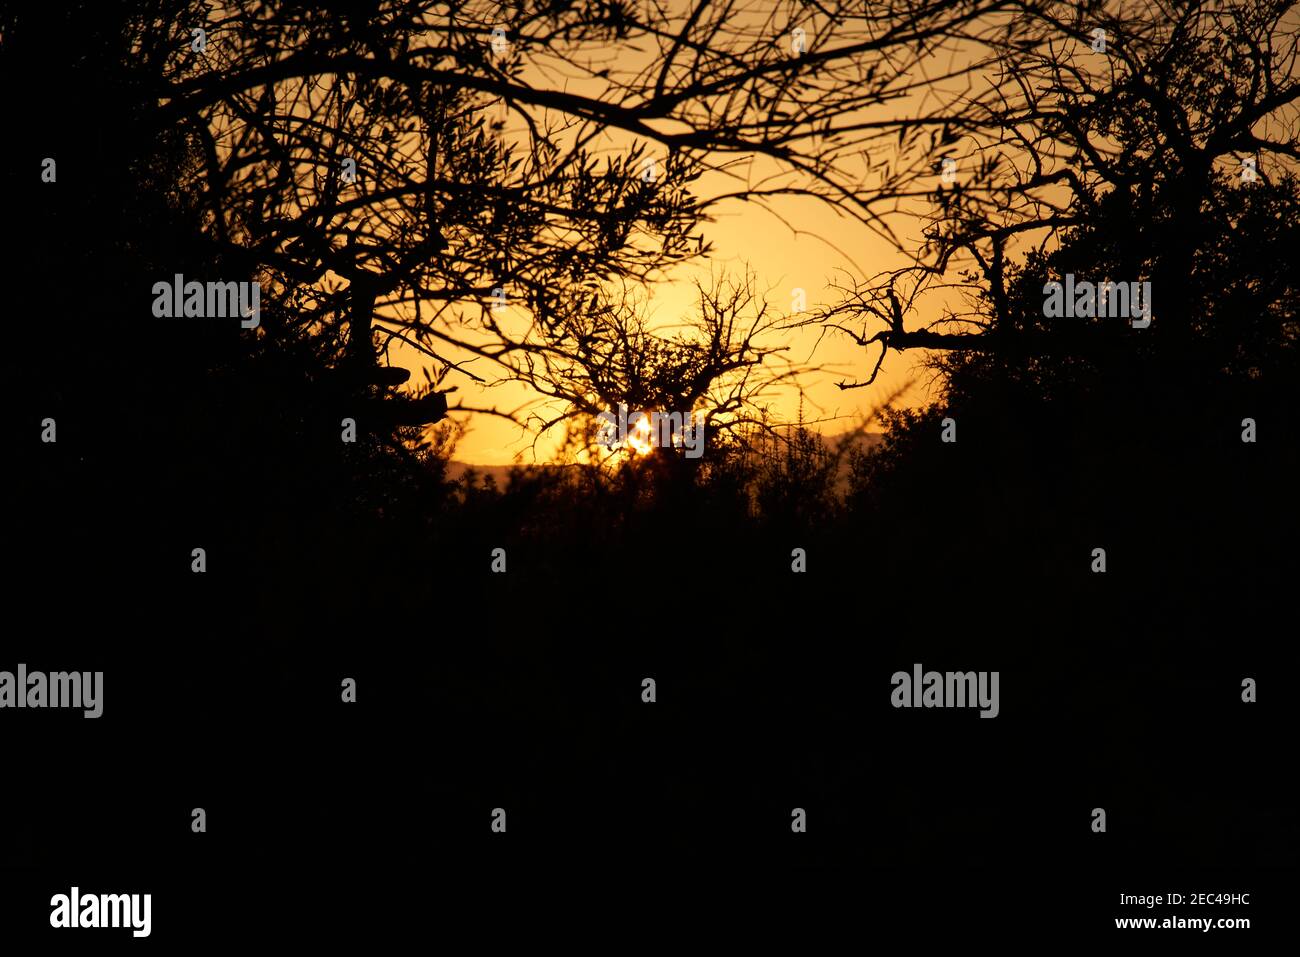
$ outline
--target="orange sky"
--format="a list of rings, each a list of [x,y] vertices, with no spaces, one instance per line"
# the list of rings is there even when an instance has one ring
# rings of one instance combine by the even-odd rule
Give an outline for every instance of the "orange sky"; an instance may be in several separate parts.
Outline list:
[[[780,217],[758,203],[732,200],[711,210],[714,220],[700,229],[713,248],[711,256],[685,265],[645,292],[653,325],[670,326],[690,318],[695,302],[695,280],[704,282],[721,272],[737,276],[752,271],[757,290],[780,316],[790,315],[796,288],[804,290],[809,311],[841,300],[831,283],[852,286],[886,269],[909,265],[911,260],[859,222],[811,198],[783,197],[764,200]],[[813,353],[817,333],[809,330],[789,337],[791,359],[824,367],[824,373],[803,377],[805,420],[820,420],[819,429],[832,435],[855,425],[862,415],[911,380],[917,380],[899,403],[919,406],[927,401],[926,379],[918,364],[924,356],[918,351],[888,356],[875,383],[869,387],[844,391],[835,382],[866,380],[877,357],[841,334],[826,335]],[[539,437],[500,418],[481,414],[451,413],[468,428],[454,455],[460,462],[495,465],[548,460],[562,437],[562,425]],[[452,374],[445,384],[458,387],[452,403],[513,409],[536,396],[515,382],[486,389],[465,376]],[[601,81],[574,77],[574,70],[565,70],[562,78],[540,65],[524,73],[533,85],[555,87],[589,96],[602,96]],[[736,179],[709,172],[692,185],[701,199],[737,190]],[[793,389],[771,396],[769,408],[779,420],[795,420],[799,413],[799,398]],[[412,349],[393,347],[391,360],[416,372],[427,360]],[[603,134],[604,148],[611,153],[632,148],[630,136],[616,131]],[[919,221],[898,219],[899,238],[914,248],[919,237]],[[597,50],[592,59],[614,56],[623,69],[636,70],[635,54]],[[524,126],[516,116],[507,119],[507,131],[516,137]],[[901,109],[896,101],[889,109],[895,116]],[[921,322],[917,317],[910,317],[909,327]],[[816,25],[809,24],[810,33],[816,38]]]
[[[672,279],[649,289],[649,313],[655,324],[672,325],[693,314],[696,291],[692,280],[705,281],[720,269],[740,274],[749,266],[768,302],[783,315],[790,314],[795,288],[804,289],[809,309],[838,302],[838,294],[829,284],[861,280],[885,268],[906,263],[903,256],[856,221],[836,217],[813,200],[799,200],[781,212],[786,220],[808,233],[800,236],[758,205],[735,202],[719,210],[718,221],[704,228],[715,254],[680,269]],[[805,419],[835,419],[818,426],[826,433],[836,433],[852,426],[856,419],[916,375],[921,352],[888,355],[876,382],[864,389],[840,390],[835,382],[868,378],[875,357],[843,335],[828,336],[815,348],[817,335],[807,330],[789,338],[793,357],[802,360],[810,357],[827,371],[803,378]],[[546,460],[559,442],[562,426],[555,427],[533,447],[535,435],[496,417],[463,413],[452,415],[467,424],[467,432],[454,455],[460,461],[489,465]],[[467,404],[513,407],[533,397],[526,387],[514,383],[488,390],[462,376],[447,380],[457,386],[456,398]],[[791,390],[772,396],[771,409],[779,419],[792,420],[798,416],[798,395]],[[394,362],[417,370],[426,360],[412,349],[393,350]],[[904,398],[904,404],[922,404],[926,398],[922,380],[917,382]],[[818,237],[827,237],[837,249]]]

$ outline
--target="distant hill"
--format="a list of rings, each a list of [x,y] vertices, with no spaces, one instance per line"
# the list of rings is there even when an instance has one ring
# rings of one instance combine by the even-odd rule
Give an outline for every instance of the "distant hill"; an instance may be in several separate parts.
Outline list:
[[[503,487],[507,484],[510,471],[515,468],[524,467],[517,465],[480,465],[453,460],[447,464],[447,478],[451,481],[459,481],[471,468],[479,477],[480,481],[487,476],[491,476],[499,487]],[[873,448],[883,440],[883,433],[868,432],[860,435],[858,441],[863,447]],[[823,437],[823,442],[832,447],[851,433],[847,432]],[[559,465],[534,465],[533,468],[549,469],[568,467]]]
[[[524,467],[519,465],[484,465],[465,463],[454,460],[448,463],[446,475],[449,481],[459,481],[467,471],[473,470],[479,477],[480,482],[485,476],[491,476],[499,487],[505,487],[512,469]],[[539,468],[554,468],[563,466],[533,466]]]

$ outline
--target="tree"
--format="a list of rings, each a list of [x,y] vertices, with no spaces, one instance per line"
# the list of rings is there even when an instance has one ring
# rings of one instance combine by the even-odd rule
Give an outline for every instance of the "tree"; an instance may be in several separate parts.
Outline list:
[[[964,92],[918,101],[919,92],[970,88],[980,63],[948,64],[937,76],[924,73],[961,40],[1006,32],[1005,23],[985,18],[1009,5],[983,0],[954,3],[796,3],[776,8],[695,6],[676,13],[656,5],[540,0],[504,10],[496,3],[384,2],[366,6],[239,3],[209,18],[201,4],[175,6],[170,33],[141,18],[135,42],[158,86],[157,127],[189,130],[197,161],[183,183],[205,210],[205,235],[223,252],[266,279],[278,303],[266,336],[313,334],[323,365],[368,364],[399,340],[435,362],[436,383],[518,381],[549,395],[568,387],[547,377],[588,363],[582,338],[605,319],[612,288],[648,282],[709,249],[701,229],[713,209],[727,202],[767,203],[791,195],[814,196],[891,237],[888,213],[928,173],[933,144],[963,122],[957,110],[984,95]],[[204,29],[204,51],[177,40]],[[524,419],[524,409],[478,409]],[[588,413],[579,401],[563,414]]]
[[[1300,150],[1293,131],[1300,88],[1294,74],[1298,38],[1288,3],[1072,4],[1048,2],[1025,7],[1013,42],[998,44],[1000,103],[987,114],[972,119],[966,153],[958,167],[979,173],[934,194],[935,209],[917,265],[861,284],[826,317],[865,346],[880,349],[870,378],[849,388],[872,381],[887,351],[914,349],[990,352],[1011,356],[1088,355],[1113,349],[1112,329],[1072,327],[1026,320],[1022,290],[1011,290],[1016,261],[1027,256],[1038,264],[1072,232],[1091,232],[1096,267],[1112,269],[1109,279],[1150,280],[1159,299],[1156,323],[1143,337],[1194,363],[1207,339],[1221,339],[1223,326],[1209,318],[1206,295],[1212,291],[1201,269],[1211,265],[1248,200],[1229,199],[1225,185],[1280,184]],[[929,293],[946,297],[943,318],[922,328],[909,328],[907,319]],[[970,294],[972,308],[958,310],[952,303],[953,287]],[[1280,194],[1274,189],[1260,203],[1275,203]]]

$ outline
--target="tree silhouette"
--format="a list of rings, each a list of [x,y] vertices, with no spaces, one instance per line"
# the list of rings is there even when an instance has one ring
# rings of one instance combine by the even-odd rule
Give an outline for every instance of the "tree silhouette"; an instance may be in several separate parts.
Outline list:
[[[178,6],[174,23],[209,27],[205,52],[148,37],[162,103],[155,122],[192,131],[197,159],[183,185],[205,209],[205,236],[296,303],[266,329],[271,336],[324,326],[325,365],[364,361],[400,342],[432,359],[438,374],[493,383],[517,379],[548,394],[564,384],[545,381],[552,363],[582,365],[582,334],[609,314],[591,305],[710,250],[700,228],[719,205],[802,194],[830,204],[889,236],[887,211],[928,172],[928,150],[959,100],[956,95],[897,110],[920,70],[962,39],[1004,30],[979,21],[997,3],[795,4],[786,11],[700,6],[690,12],[597,3],[527,3],[504,12],[494,3],[442,6],[406,2],[376,4],[359,13],[286,4],[238,6],[209,24],[201,6]],[[941,79],[958,85],[980,65],[950,67]],[[559,81],[553,68],[561,63],[581,81]],[[520,410],[492,408],[479,411],[521,418]],[[707,174],[714,184],[703,194],[694,187]],[[763,169],[741,176],[741,162]]]
[[[1052,250],[1068,232],[1087,228],[1108,247],[1093,265],[1111,270],[1106,279],[1151,280],[1159,300],[1156,334],[1163,348],[1190,355],[1207,329],[1202,280],[1195,273],[1234,222],[1223,184],[1271,183],[1286,175],[1298,153],[1293,123],[1300,94],[1292,69],[1300,39],[1286,3],[1094,4],[1040,3],[1024,8],[1013,42],[997,43],[999,105],[972,117],[958,182],[936,190],[926,246],[916,266],[882,275],[851,290],[845,303],[827,311],[833,323],[877,354],[870,379],[843,385],[852,388],[873,381],[888,350],[926,349],[991,351],[1028,356],[1093,353],[1111,348],[1113,327],[1027,324],[1010,288],[1016,260]],[[944,317],[920,329],[908,321],[930,291],[941,295]],[[976,306],[964,311],[951,302],[952,287],[972,291]]]
[[[1236,681],[1264,667],[1295,578],[1297,188],[1290,174],[1291,39],[1279,5],[1009,3],[958,0],[686,6],[545,0],[513,6],[416,2],[41,3],[0,9],[0,109],[17,145],[0,153],[13,207],[0,387],[6,408],[7,599],[36,610],[14,653],[111,662],[113,726],[157,746],[137,775],[122,775],[121,749],[69,744],[66,727],[9,741],[11,764],[47,778],[12,794],[61,880],[85,860],[123,867],[215,861],[213,888],[183,887],[206,907],[270,859],[308,873],[376,875],[385,866],[513,863],[535,850],[520,827],[484,854],[483,809],[509,804],[513,822],[545,821],[559,859],[709,848],[735,863],[969,864],[969,836],[999,835],[999,854],[1034,875],[1045,861],[1097,861],[1068,840],[1044,841],[1104,784],[1130,805],[1119,863],[1160,851],[1237,864],[1279,856],[1289,811],[1236,796],[1237,777],[1208,772],[1204,754],[1239,756],[1263,794],[1279,782],[1272,739],[1236,709]],[[749,274],[706,284],[684,330],[656,326],[638,293],[709,250],[704,230],[731,203],[772,206],[792,194],[831,205],[917,256],[910,268],[847,288],[845,301],[812,318],[775,315]],[[812,360],[786,358],[781,335],[820,323],[855,336],[871,361],[922,348],[938,387],[931,407],[879,413],[889,427],[877,450],[852,456],[847,502],[838,498],[841,458],[802,421],[792,428],[763,415],[771,389],[798,388]],[[872,725],[887,708],[883,677],[916,661],[1003,669],[1016,693],[996,723]],[[452,481],[453,412],[567,428],[573,464],[518,470],[498,482]],[[619,403],[704,416],[709,450],[698,462],[668,448],[602,469],[590,425]],[[1153,325],[1043,315],[1044,284],[1067,273],[1154,283]],[[188,279],[262,282],[262,323],[152,316],[151,287],[179,273]],[[210,860],[173,839],[177,812],[201,791],[230,823]],[[526,384],[539,400],[518,408],[455,401],[454,386]],[[1174,712],[1197,733],[1129,747]],[[927,295],[961,299],[933,326],[914,325]],[[783,840],[790,806],[813,807],[811,833]],[[665,708],[641,704],[636,682],[654,669]],[[359,674],[362,706],[338,708],[338,681]],[[1241,180],[1237,152],[1260,151],[1256,182]],[[928,246],[911,248],[906,217],[928,222]],[[395,360],[400,347],[430,360],[415,377]],[[1211,708],[1180,700],[1223,678]],[[1091,51],[1093,21],[1107,31],[1112,56]],[[1110,552],[1104,576],[1088,568],[1097,546]],[[440,826],[414,828],[405,800]],[[956,155],[958,183],[933,183]]]

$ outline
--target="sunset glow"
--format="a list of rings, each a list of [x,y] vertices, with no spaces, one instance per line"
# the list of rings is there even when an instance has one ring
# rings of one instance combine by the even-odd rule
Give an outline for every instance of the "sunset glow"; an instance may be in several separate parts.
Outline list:
[[[650,420],[648,414],[642,413],[638,419],[634,427],[629,430],[627,445],[638,455],[648,455],[654,450],[653,438]]]

